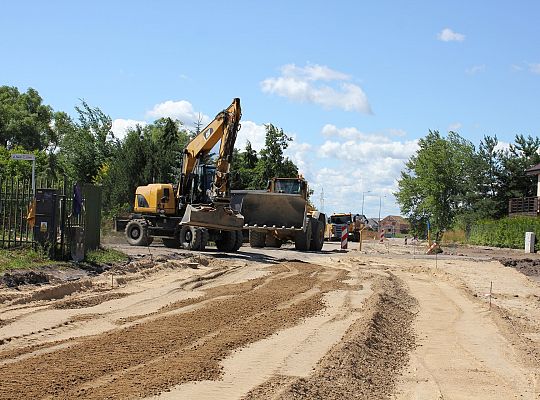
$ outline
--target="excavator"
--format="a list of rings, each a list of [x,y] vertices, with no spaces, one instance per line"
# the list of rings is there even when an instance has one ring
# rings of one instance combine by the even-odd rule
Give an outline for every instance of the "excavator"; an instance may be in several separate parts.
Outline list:
[[[241,111],[240,99],[235,98],[230,106],[221,112],[187,144],[183,154],[182,171],[175,194],[173,184],[155,183],[138,187],[135,194],[134,212],[130,217],[125,227],[125,233],[128,244],[136,246],[149,246],[156,237],[160,237],[166,247],[203,251],[209,240],[214,241],[219,251],[233,252],[238,250],[242,244],[243,216],[230,207],[230,165],[237,133],[240,128]],[[201,161],[214,147],[221,140],[216,165],[205,165]]]

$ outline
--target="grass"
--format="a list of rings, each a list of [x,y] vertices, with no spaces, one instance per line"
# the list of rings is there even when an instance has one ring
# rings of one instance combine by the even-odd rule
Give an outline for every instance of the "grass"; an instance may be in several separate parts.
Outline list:
[[[85,260],[86,261],[93,264],[109,264],[107,265],[118,263],[125,262],[129,259],[127,255],[119,251],[111,249],[105,249],[101,248],[96,250],[88,251]]]
[[[0,273],[13,269],[21,269],[39,267],[54,264],[58,263],[49,259],[46,253],[40,250],[36,250],[31,248],[19,248],[15,249],[0,249]]]

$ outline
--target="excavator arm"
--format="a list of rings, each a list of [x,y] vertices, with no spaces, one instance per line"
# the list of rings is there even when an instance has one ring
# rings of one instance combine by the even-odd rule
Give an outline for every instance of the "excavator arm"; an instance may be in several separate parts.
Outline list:
[[[228,200],[229,196],[229,171],[237,133],[240,127],[241,111],[240,102],[240,98],[235,98],[230,106],[226,109],[222,111],[196,136],[191,141],[186,147],[184,151],[182,170],[183,179],[178,188],[177,198],[179,198],[189,192],[190,176],[193,172],[200,158],[209,153],[216,144],[221,140],[220,148],[216,166],[216,172],[213,183],[210,196],[214,201]]]
[[[230,208],[230,186],[229,173],[235,142],[240,125],[241,112],[240,99],[235,98],[230,106],[218,114],[213,121],[188,143],[184,151],[181,181],[178,188],[177,197],[180,203],[180,207],[185,208],[181,224],[224,230],[238,230],[242,229],[244,221],[243,217]],[[216,170],[209,194],[212,204],[190,204],[189,196],[193,179],[194,170],[202,157],[210,152],[221,139],[220,149],[216,165]]]

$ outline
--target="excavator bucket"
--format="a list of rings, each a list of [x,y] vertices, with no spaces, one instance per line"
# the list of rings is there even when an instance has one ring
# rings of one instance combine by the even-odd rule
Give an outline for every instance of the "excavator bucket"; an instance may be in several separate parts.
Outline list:
[[[303,229],[306,212],[307,201],[300,196],[292,194],[276,193],[257,191],[237,191],[232,193],[231,206],[244,215],[244,221],[245,227],[254,228],[269,228],[293,230],[299,230]]]
[[[188,205],[182,219],[181,224],[190,225],[200,227],[204,227],[212,229],[227,230],[241,230],[244,224],[244,218],[239,214],[233,211],[230,207],[222,205],[211,206],[207,205],[201,205],[197,206],[193,205]]]

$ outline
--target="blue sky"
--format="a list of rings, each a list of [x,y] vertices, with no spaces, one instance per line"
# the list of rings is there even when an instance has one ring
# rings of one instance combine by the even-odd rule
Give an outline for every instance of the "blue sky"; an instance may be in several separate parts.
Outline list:
[[[273,123],[295,138],[287,152],[315,188],[315,204],[320,205],[320,190],[324,189],[324,209],[327,213],[344,211],[361,212],[362,193],[366,191],[364,210],[368,216],[378,216],[380,195],[383,215],[400,213],[392,194],[404,162],[416,150],[416,141],[433,128],[445,132],[452,128],[477,145],[484,134],[497,135],[501,142],[511,142],[516,133],[538,135],[540,124],[539,102],[540,78],[540,2],[532,1],[410,1],[368,1],[176,2],[171,1],[3,2],[0,14],[0,84],[37,89],[48,105],[72,113],[80,98],[102,109],[115,120],[115,132],[120,135],[125,127],[136,122],[150,122],[159,116],[174,116],[191,126],[199,112],[208,120],[230,103],[233,97],[241,97],[244,124],[237,143],[241,148],[248,137],[256,147],[264,143],[264,123]]]

